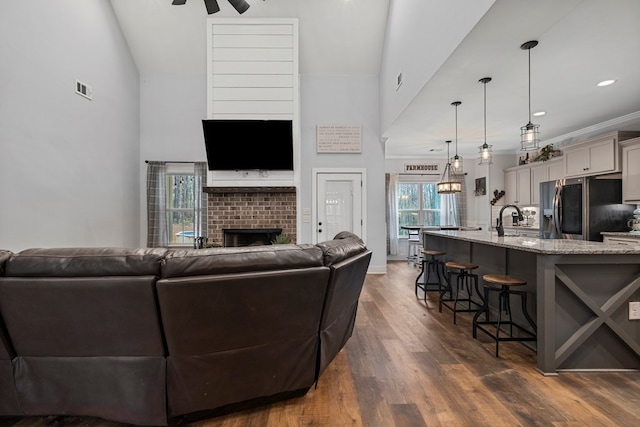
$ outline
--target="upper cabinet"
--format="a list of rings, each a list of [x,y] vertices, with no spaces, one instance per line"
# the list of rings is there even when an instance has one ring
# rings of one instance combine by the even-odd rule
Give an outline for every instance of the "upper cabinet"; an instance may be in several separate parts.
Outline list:
[[[563,179],[564,175],[564,163],[561,157],[538,164],[532,164],[530,169],[531,181],[531,204],[540,204],[540,183],[548,181]]]
[[[624,141],[620,144],[622,147],[622,183],[623,203],[631,203],[640,204],[640,138],[635,138]]]
[[[560,179],[564,178],[563,162],[561,157],[546,161],[523,165],[505,169],[504,179],[505,185],[505,204],[527,205],[532,204],[539,204],[539,197],[540,183],[542,182]]]
[[[504,176],[505,188],[505,204],[527,205],[531,203],[531,184],[530,167],[526,166],[522,167],[519,167],[507,169]]]
[[[564,165],[565,177],[577,177],[620,172],[621,168],[619,142],[639,135],[639,132],[612,132],[593,139],[564,149]]]

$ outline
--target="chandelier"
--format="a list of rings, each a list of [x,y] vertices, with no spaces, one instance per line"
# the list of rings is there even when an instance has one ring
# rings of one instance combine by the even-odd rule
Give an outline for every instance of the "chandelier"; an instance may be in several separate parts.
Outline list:
[[[457,193],[462,191],[462,185],[460,181],[456,181],[452,179],[451,174],[452,173],[450,160],[449,155],[449,146],[451,142],[450,140],[446,140],[447,148],[447,163],[444,170],[440,181],[437,185],[437,192],[440,194],[452,194]]]

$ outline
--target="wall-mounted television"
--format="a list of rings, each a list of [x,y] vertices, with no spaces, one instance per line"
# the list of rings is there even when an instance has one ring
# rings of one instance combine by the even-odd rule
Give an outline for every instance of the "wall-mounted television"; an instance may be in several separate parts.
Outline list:
[[[213,171],[253,170],[293,170],[293,133],[291,120],[244,120],[206,119],[202,120],[208,168]]]

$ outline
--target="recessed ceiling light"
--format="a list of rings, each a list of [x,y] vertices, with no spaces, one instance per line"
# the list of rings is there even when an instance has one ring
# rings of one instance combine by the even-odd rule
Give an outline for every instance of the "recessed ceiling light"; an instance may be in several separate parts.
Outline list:
[[[544,111],[537,111],[539,112],[535,112],[534,111],[533,116],[537,116],[536,117],[545,115],[547,113]]]
[[[616,80],[605,80],[598,83],[597,84],[598,87],[601,87],[610,85],[614,83],[615,83]]]

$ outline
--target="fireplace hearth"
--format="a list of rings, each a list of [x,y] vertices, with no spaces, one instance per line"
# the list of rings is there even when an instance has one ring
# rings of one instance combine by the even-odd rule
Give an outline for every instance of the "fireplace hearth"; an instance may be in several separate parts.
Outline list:
[[[282,228],[266,228],[262,229],[241,228],[237,229],[223,229],[224,243],[225,248],[226,247],[254,246],[259,245],[269,245],[276,236],[282,233]]]

